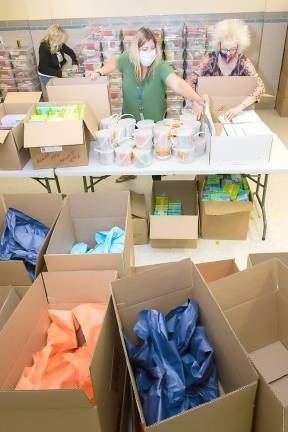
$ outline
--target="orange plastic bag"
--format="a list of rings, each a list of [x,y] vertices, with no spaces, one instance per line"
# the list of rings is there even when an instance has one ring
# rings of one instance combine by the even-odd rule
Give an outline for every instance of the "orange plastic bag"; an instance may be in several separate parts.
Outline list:
[[[52,389],[65,389],[78,388],[83,390],[91,402],[95,404],[90,374],[89,366],[98,335],[107,309],[107,305],[101,304],[82,304],[70,311],[62,310],[48,310],[49,316],[52,322],[48,330],[47,341],[47,345],[33,356],[33,366],[24,368],[15,390]]]

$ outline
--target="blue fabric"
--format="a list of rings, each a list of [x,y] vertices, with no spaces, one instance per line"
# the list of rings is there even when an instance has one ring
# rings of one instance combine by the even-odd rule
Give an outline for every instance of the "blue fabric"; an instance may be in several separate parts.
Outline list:
[[[4,224],[4,227],[0,242],[0,260],[23,260],[26,266],[32,280],[35,280],[35,267],[38,254],[44,240],[48,233],[49,228],[36,220],[16,209],[9,208],[7,212]]]
[[[95,248],[89,249],[89,246],[85,243],[81,242],[76,244],[71,248],[70,253],[73,254],[95,254],[118,253],[122,253],[124,249],[124,244],[125,234],[124,230],[118,227],[114,227],[107,231],[96,231],[95,238],[96,244]]]
[[[133,329],[140,341],[137,345],[132,344],[126,336],[125,341],[133,368],[147,426],[178,414],[203,403],[211,401],[219,396],[217,372],[215,363],[213,350],[208,341],[204,327],[197,326],[198,316],[198,303],[188,300],[185,304],[173,310],[165,316],[156,310],[144,310],[139,313],[138,321]]]

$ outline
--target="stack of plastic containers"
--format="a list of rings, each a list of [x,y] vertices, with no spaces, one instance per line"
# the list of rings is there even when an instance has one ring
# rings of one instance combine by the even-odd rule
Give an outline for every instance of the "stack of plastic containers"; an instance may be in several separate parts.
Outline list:
[[[210,24],[207,27],[207,31],[206,48],[208,52],[214,51],[213,50],[214,48],[213,43],[213,39],[214,25]]]
[[[102,66],[102,59],[100,41],[100,31],[99,27],[95,26],[91,26],[88,32],[88,36],[86,37],[81,45],[81,49],[78,60],[83,66],[87,75],[91,72],[94,71]]]
[[[40,89],[40,85],[38,76],[37,72],[37,68],[33,48],[29,47],[22,47],[18,48],[10,48],[10,56],[14,71],[16,83],[18,91],[36,91]]]
[[[116,55],[119,55],[122,51],[121,32],[119,28],[112,28],[112,26],[110,27],[104,27],[100,29],[100,34],[102,54],[104,62],[105,63],[106,62],[112,57]]]
[[[14,74],[13,66],[10,58],[10,54],[9,50],[2,48],[0,50],[0,90],[3,97],[5,97],[8,91],[17,91],[17,87]]]
[[[109,76],[109,96],[111,109],[111,113],[114,114],[122,114],[123,97],[122,92],[122,74],[120,73],[114,73]]]
[[[138,29],[139,28],[135,26],[132,27],[123,27],[122,31],[123,43],[124,50],[129,50],[129,49],[131,46],[132,41]]]
[[[206,52],[206,26],[197,24],[186,25],[186,60],[185,64],[186,68],[186,75],[187,77],[193,73],[199,66]]]

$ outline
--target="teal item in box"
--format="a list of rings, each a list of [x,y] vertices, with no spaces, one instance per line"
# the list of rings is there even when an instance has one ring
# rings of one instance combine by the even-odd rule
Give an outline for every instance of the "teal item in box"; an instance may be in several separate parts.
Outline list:
[[[211,193],[211,201],[214,202],[229,202],[231,201],[230,196],[229,194],[226,194],[222,192],[218,193]]]
[[[246,202],[250,201],[249,200],[249,193],[248,195],[247,191],[240,190],[238,193],[237,197],[237,201]]]

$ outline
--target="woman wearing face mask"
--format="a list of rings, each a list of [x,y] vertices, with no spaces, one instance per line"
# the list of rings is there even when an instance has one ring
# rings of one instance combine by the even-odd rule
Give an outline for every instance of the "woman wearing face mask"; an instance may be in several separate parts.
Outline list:
[[[216,24],[214,32],[214,44],[215,50],[204,57],[198,69],[193,75],[188,78],[188,81],[195,89],[197,84],[198,76],[252,76],[257,78],[257,83],[253,92],[238,105],[228,110],[225,114],[226,119],[230,120],[239,113],[254,103],[259,101],[265,90],[264,83],[257,73],[252,63],[242,52],[250,45],[250,33],[248,27],[243,21],[236,19],[227,19]],[[201,107],[199,107],[198,116],[201,111]]]

